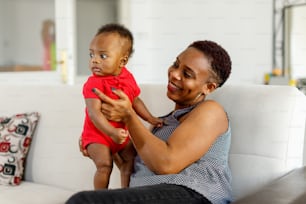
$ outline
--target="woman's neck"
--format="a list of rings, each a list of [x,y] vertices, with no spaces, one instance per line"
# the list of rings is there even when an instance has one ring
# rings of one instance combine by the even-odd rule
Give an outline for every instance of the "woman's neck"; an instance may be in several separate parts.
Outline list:
[[[201,102],[205,100],[205,95],[203,93],[199,93],[191,102],[186,103],[182,103],[176,102],[175,109],[176,110],[185,108],[196,105]]]

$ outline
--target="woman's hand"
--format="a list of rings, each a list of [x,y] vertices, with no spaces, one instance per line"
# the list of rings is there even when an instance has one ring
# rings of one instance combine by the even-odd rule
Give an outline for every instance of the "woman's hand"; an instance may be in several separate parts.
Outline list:
[[[109,120],[119,122],[124,122],[129,119],[130,114],[133,110],[132,105],[127,95],[122,91],[117,89],[113,90],[113,94],[114,93],[120,98],[116,100],[110,98],[101,92],[99,89],[95,88],[93,91],[101,100],[102,101],[102,105],[101,110],[105,117]]]

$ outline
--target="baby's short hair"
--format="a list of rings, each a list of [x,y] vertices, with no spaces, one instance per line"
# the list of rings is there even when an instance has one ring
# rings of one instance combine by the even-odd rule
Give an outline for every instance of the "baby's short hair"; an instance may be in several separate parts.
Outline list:
[[[120,37],[127,39],[130,43],[130,47],[128,51],[129,51],[129,57],[131,56],[134,51],[133,45],[134,39],[132,34],[131,31],[124,26],[120,24],[112,23],[108,23],[110,24],[106,24],[99,28],[96,34],[96,36],[102,33],[115,33],[119,34]]]

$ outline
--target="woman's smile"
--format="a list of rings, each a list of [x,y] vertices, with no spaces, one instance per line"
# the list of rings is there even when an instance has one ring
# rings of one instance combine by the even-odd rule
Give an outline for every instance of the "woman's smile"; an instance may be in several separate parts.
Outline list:
[[[182,88],[181,88],[175,84],[169,81],[167,88],[169,92],[174,93],[172,92],[176,92],[182,90]]]

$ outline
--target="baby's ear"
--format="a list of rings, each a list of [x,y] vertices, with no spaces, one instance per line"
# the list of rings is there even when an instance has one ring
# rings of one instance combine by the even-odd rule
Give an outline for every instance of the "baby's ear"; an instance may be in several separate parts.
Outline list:
[[[125,55],[125,56],[121,58],[121,64],[119,65],[124,66],[127,64],[128,60],[129,59],[127,55]]]

